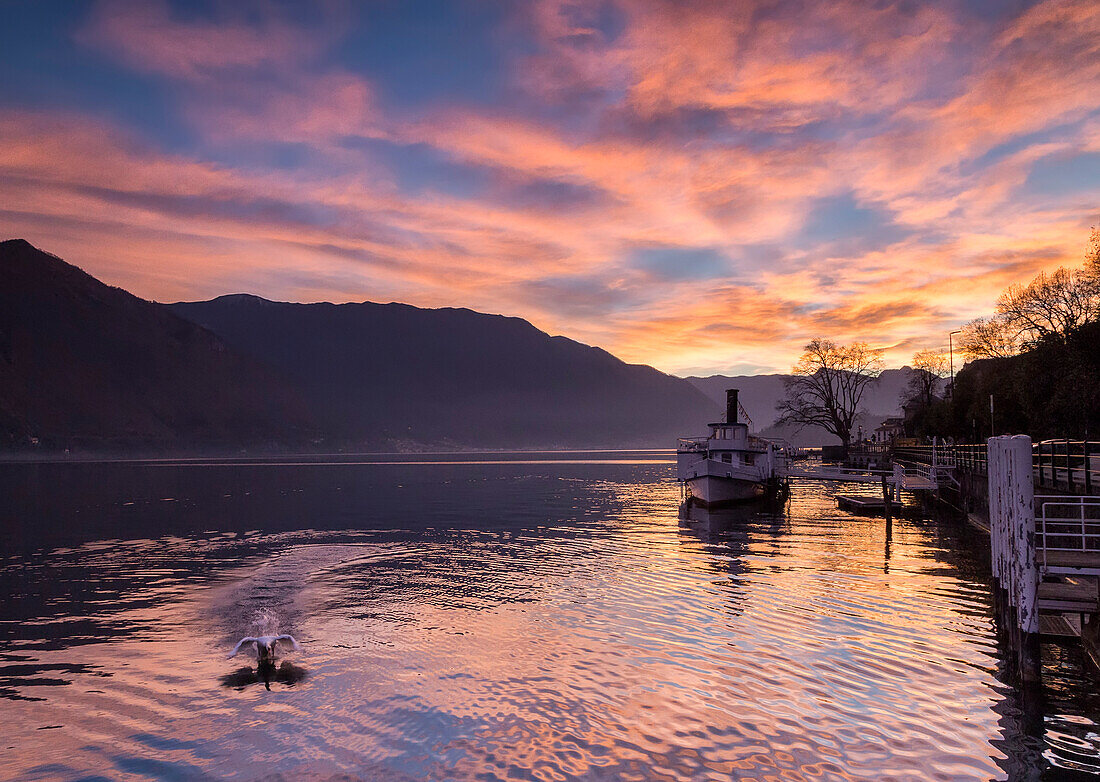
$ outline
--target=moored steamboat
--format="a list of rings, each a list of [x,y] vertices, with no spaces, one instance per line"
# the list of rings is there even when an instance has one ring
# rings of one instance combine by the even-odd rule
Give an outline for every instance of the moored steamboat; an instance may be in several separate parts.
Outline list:
[[[749,434],[749,425],[738,420],[738,391],[730,388],[727,393],[725,422],[707,424],[711,431],[708,437],[680,439],[677,451],[678,479],[686,484],[691,500],[707,507],[719,506],[779,493],[785,488],[790,459],[789,451],[781,444]]]

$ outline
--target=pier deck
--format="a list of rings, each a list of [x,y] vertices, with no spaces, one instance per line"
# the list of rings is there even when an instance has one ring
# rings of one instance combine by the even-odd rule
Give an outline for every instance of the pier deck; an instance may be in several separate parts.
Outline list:
[[[1057,550],[1052,549],[1044,551],[1040,550],[1037,555],[1038,565],[1043,572],[1058,574],[1064,574],[1100,576],[1100,551],[1088,550],[1089,551]]]
[[[1038,601],[1040,611],[1083,613],[1093,613],[1100,609],[1100,603],[1096,582],[1089,579],[1072,579],[1064,582],[1041,582],[1038,588]]]
[[[859,514],[870,514],[879,515],[885,512],[885,502],[882,497],[868,496],[842,495],[836,495],[837,507],[842,510]]]
[[[1041,635],[1046,637],[1075,639],[1081,637],[1081,630],[1079,624],[1067,617],[1060,615],[1041,615],[1039,622]]]

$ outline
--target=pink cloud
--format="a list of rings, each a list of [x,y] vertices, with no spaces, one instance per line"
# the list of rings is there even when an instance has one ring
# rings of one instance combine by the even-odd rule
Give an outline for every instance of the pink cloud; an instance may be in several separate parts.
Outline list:
[[[166,0],[100,0],[87,26],[78,33],[78,40],[138,69],[190,81],[210,78],[219,72],[258,68],[286,70],[316,56],[333,36],[333,31],[324,26],[314,30],[307,30],[270,13],[271,6],[266,6],[258,22],[244,20],[247,4],[224,6],[223,18],[215,22],[187,20],[176,18]],[[332,10],[331,3],[317,6],[321,11]]]
[[[329,26],[307,31],[270,13],[249,24],[231,17],[218,24],[176,19],[164,5],[101,5],[81,38],[140,70],[170,77],[207,151],[168,154],[115,127],[79,116],[6,112],[0,116],[0,173],[9,205],[1,225],[152,299],[180,299],[248,289],[277,299],[400,300],[424,306],[458,305],[528,317],[542,328],[601,345],[624,357],[670,369],[750,363],[786,370],[807,338],[819,334],[891,348],[890,360],[903,364],[912,345],[935,347],[952,326],[989,310],[1001,287],[1057,265],[1076,262],[1099,192],[1039,202],[1020,195],[1033,168],[1047,157],[1100,149],[1095,84],[1100,82],[1100,10],[1086,2],[1043,2],[994,30],[943,8],[814,3],[804,9],[639,2],[621,3],[622,29],[609,34],[584,5],[538,2],[524,14],[542,49],[514,66],[521,97],[511,106],[388,107],[366,75],[322,66]],[[905,231],[871,250],[804,241],[800,235],[819,201],[839,197],[893,220]],[[393,163],[355,140],[418,148],[486,174],[483,191],[403,190]],[[724,272],[659,280],[633,262],[633,250],[646,245],[711,251],[727,261]],[[214,164],[227,151],[291,143],[308,149],[309,165],[275,168],[256,163]],[[507,196],[525,185],[593,195],[565,207]],[[1003,144],[1040,132],[1045,136],[980,160]],[[960,43],[982,41],[960,56]]]
[[[624,103],[643,117],[692,108],[737,111],[737,121],[759,129],[792,128],[871,104],[883,110],[910,96],[922,82],[910,66],[918,56],[928,64],[941,58],[958,25],[942,11],[922,6],[907,12],[894,5],[873,9],[859,3],[821,3],[802,6],[755,3],[674,3],[640,0],[616,4],[624,19],[624,32],[610,42],[571,3],[548,0],[535,4],[529,20],[545,50],[528,61],[520,83],[540,96],[569,98],[589,90],[623,96]]]

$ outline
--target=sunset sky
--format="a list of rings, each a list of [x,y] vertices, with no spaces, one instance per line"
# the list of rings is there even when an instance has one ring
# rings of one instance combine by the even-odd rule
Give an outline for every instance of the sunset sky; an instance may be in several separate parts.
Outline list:
[[[426,307],[455,306],[524,317],[539,327],[678,374],[788,371],[807,339],[818,335],[886,347],[889,365],[902,365],[916,349],[946,347],[947,332],[991,309],[1001,288],[1058,265],[1081,263],[1090,227],[1100,222],[1100,4],[1093,0],[1054,2],[811,2],[803,3],[529,2],[201,3],[28,1],[0,5],[0,238],[22,237],[139,296],[166,302],[245,292],[288,301],[400,301]]]

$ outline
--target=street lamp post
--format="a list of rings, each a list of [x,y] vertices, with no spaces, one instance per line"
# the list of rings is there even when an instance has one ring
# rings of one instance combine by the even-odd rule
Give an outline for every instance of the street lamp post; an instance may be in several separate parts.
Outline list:
[[[954,395],[954,378],[953,355],[953,342],[952,338],[954,334],[960,333],[962,329],[949,332],[949,350],[950,372],[950,393],[952,400]]]

